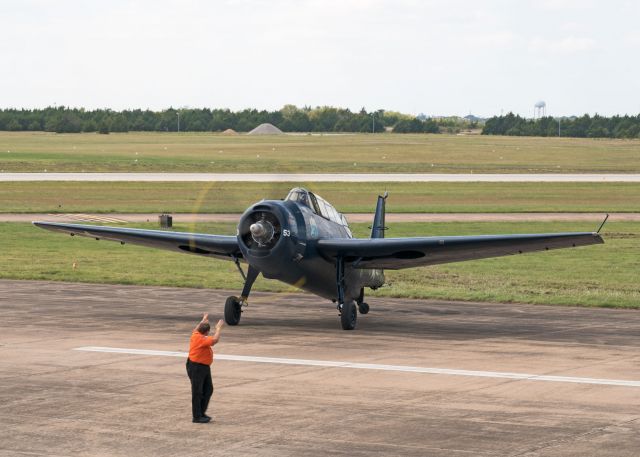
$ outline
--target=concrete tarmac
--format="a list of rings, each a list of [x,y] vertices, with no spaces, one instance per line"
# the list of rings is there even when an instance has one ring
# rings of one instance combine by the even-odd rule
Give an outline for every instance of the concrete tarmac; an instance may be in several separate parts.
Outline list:
[[[0,456],[190,456],[194,455],[365,456],[376,455],[461,456],[637,456],[640,448],[640,387],[394,371],[225,360],[213,362],[215,391],[209,413],[215,418],[212,424],[191,424],[190,393],[182,357],[87,352],[74,350],[84,345],[165,351],[187,351],[189,334],[205,310],[214,318],[221,317],[225,297],[233,291],[0,280]],[[217,354],[267,357],[498,372],[640,381],[640,311],[370,298],[371,313],[359,317],[357,331],[341,331],[334,305],[311,295],[255,293],[238,327],[225,327]]]

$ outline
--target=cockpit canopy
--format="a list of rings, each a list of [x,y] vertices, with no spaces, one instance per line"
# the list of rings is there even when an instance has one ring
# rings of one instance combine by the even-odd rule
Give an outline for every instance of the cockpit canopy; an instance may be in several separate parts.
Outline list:
[[[325,218],[348,228],[348,224],[345,216],[337,211],[334,207],[321,197],[303,188],[293,188],[288,194],[284,201],[294,201],[308,207],[315,213]]]

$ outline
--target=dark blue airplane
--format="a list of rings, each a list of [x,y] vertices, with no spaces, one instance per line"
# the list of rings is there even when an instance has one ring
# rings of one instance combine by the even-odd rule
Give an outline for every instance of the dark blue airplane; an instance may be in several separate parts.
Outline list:
[[[228,297],[225,304],[225,321],[230,325],[237,325],[255,280],[260,273],[266,278],[279,280],[337,303],[343,330],[355,329],[358,311],[367,315],[370,306],[364,301],[364,288],[378,289],[385,283],[384,269],[399,269],[502,256],[537,251],[604,243],[598,232],[581,232],[503,235],[384,238],[386,194],[378,197],[370,238],[358,239],[353,237],[345,217],[321,197],[302,188],[293,188],[284,200],[264,200],[250,206],[240,218],[236,236],[232,236],[45,222],[33,222],[38,227],[69,234],[165,249],[234,261],[245,282],[240,297]],[[241,260],[248,265],[246,275],[240,264]]]

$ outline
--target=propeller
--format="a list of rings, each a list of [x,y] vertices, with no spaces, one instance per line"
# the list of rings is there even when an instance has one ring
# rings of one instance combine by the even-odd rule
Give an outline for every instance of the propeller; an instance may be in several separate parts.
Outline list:
[[[281,226],[279,220],[273,213],[264,211],[256,211],[245,216],[239,225],[238,229],[243,243],[250,249],[266,250],[270,249],[276,244],[280,237],[281,233]]]

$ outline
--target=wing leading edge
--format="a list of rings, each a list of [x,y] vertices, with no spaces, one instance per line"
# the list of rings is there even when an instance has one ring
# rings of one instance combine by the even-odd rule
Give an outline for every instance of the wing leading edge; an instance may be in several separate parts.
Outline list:
[[[326,239],[318,241],[317,248],[325,257],[334,258],[341,256],[355,268],[367,268],[400,269],[503,256],[524,253],[605,243],[599,234],[594,232],[569,232],[563,233],[500,235],[399,238],[371,239]]]
[[[34,225],[43,229],[103,240],[117,241],[123,243],[129,243],[138,245],[225,259],[243,258],[235,236],[216,235],[169,231],[154,230],[73,224],[34,221]]]

